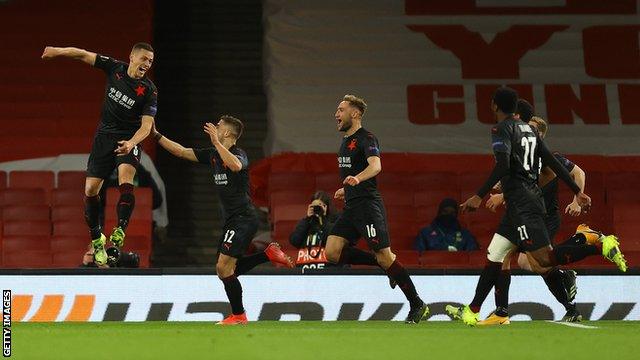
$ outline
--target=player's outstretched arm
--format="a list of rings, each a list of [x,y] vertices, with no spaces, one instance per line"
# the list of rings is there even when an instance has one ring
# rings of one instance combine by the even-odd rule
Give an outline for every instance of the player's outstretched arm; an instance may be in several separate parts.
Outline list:
[[[586,180],[586,174],[579,166],[575,165],[574,166],[570,173],[571,176],[581,190],[581,192],[584,192]],[[574,196],[574,200],[565,208],[565,212],[573,216],[578,216],[582,213],[582,208],[579,204],[577,196]]]
[[[96,59],[96,53],[92,52],[86,50],[73,47],[58,47],[46,46],[40,58],[47,60],[57,57],[66,57],[82,61],[92,66],[94,66]]]
[[[575,195],[575,201],[580,205],[583,210],[587,211],[592,203],[590,197],[585,194],[572,178],[568,170],[563,166],[560,163],[550,151],[542,140],[538,139],[541,158],[546,165],[554,171],[558,178],[568,185]]]
[[[370,156],[367,158],[368,166],[364,170],[355,176],[349,176],[344,180],[343,184],[348,185],[355,186],[362,182],[374,177],[381,172],[382,169],[380,157],[376,156]]]
[[[171,140],[160,134],[153,126],[152,130],[154,139],[158,142],[158,144],[170,153],[176,157],[180,158],[194,162],[198,162],[198,160],[193,149],[191,148],[186,148],[180,144]]]

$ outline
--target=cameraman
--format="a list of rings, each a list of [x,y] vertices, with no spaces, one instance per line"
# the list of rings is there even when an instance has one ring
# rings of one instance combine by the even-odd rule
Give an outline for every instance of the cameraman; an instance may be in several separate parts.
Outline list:
[[[307,215],[299,221],[289,240],[291,244],[298,249],[298,254],[296,260],[296,266],[305,269],[321,269],[325,267],[328,262],[325,255],[325,247],[328,234],[336,220],[336,216],[331,197],[325,191],[317,191],[313,195],[307,211]]]

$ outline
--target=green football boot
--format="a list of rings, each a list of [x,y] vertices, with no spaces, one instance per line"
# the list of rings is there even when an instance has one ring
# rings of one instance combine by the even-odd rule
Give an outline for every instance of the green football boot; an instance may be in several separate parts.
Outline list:
[[[113,231],[110,237],[110,240],[113,245],[119,248],[122,248],[124,244],[125,237],[125,233],[123,229],[119,226],[115,227],[114,227]]]
[[[101,233],[101,235],[99,238],[95,239],[91,242],[94,252],[94,261],[97,265],[101,266],[106,264],[108,256],[105,250],[106,239],[105,235]]]

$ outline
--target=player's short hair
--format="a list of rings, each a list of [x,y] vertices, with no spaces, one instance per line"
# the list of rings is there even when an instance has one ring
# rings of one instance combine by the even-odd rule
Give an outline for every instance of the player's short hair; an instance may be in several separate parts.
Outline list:
[[[511,88],[504,86],[500,87],[494,92],[492,100],[495,103],[499,110],[506,114],[511,114],[516,112],[518,97],[517,91]]]
[[[521,120],[525,122],[529,122],[534,115],[534,111],[533,107],[527,100],[520,98],[519,100],[518,98],[516,112],[520,117]]]
[[[358,109],[361,113],[363,116],[366,110],[367,106],[365,100],[354,95],[348,94],[344,96],[342,100],[347,102],[352,106]]]
[[[139,42],[135,44],[134,43],[132,50],[132,52],[137,50],[142,49],[152,52],[154,52],[154,51],[153,47],[149,44],[144,42]]]
[[[547,132],[549,127],[547,122],[542,118],[540,117],[534,116],[527,122],[531,122],[535,123],[538,130],[538,133],[543,137],[545,136]]]
[[[232,132],[235,136],[237,140],[240,138],[243,132],[244,126],[241,120],[237,118],[230,115],[221,115],[220,120],[231,126],[232,130]]]

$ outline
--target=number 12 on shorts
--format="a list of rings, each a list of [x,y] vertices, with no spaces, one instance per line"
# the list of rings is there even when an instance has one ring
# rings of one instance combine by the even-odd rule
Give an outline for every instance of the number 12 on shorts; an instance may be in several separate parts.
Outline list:
[[[235,231],[233,230],[227,230],[224,235],[224,238],[223,242],[228,243],[232,243],[232,238],[234,237],[235,233]]]
[[[527,226],[523,225],[516,228],[518,229],[521,240],[525,240],[529,239],[529,236],[527,232],[526,227]]]
[[[370,224],[365,226],[367,231],[367,234],[369,238],[373,238],[376,237],[376,230],[374,226],[374,224]]]

